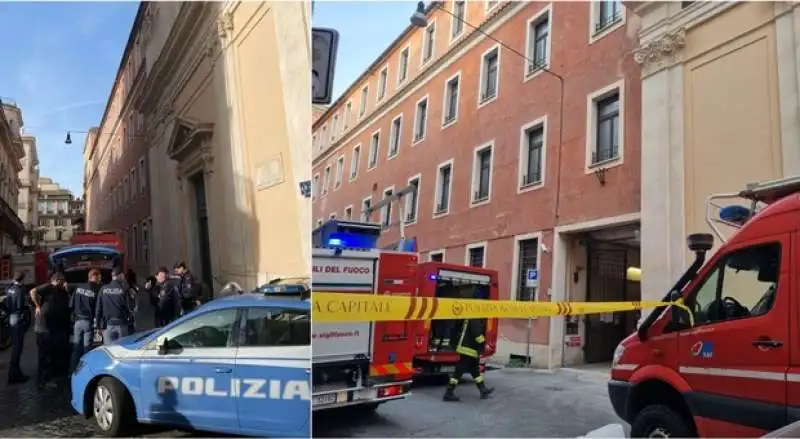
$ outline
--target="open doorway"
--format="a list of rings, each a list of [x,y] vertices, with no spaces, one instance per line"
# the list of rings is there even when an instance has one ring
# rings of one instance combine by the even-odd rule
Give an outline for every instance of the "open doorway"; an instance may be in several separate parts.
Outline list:
[[[610,233],[591,233],[584,237],[587,255],[587,265],[586,300],[600,302],[625,301],[641,301],[641,293],[639,283],[627,281],[627,269],[632,266],[640,267],[640,248],[637,229],[618,229]],[[599,363],[611,363],[616,346],[628,335],[635,330],[639,317],[638,312],[631,311],[589,315],[584,318],[585,331],[584,362],[588,364]]]
[[[202,282],[213,289],[213,280],[210,250],[209,222],[208,215],[205,183],[205,176],[203,172],[198,172],[188,179],[191,185],[194,196],[195,217],[196,221],[195,228],[197,235],[194,237],[196,240],[200,265],[199,269]]]

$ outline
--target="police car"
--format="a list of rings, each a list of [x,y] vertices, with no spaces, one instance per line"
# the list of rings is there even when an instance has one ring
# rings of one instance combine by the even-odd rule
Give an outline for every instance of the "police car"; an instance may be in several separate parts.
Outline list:
[[[245,293],[213,300],[165,327],[125,337],[112,344],[96,348],[83,356],[71,379],[73,409],[88,418],[93,417],[102,433],[107,436],[125,436],[137,422],[222,433],[251,436],[310,437],[310,305],[308,301],[268,296],[264,294]]]

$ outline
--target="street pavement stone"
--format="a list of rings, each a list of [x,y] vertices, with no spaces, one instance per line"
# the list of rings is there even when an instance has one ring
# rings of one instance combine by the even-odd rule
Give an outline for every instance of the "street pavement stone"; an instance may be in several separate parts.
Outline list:
[[[457,388],[456,394],[461,397],[461,402],[447,403],[442,401],[444,385],[417,385],[412,390],[412,395],[406,400],[390,402],[381,405],[375,413],[364,415],[355,410],[339,410],[316,413],[313,419],[313,437],[560,437],[576,438],[605,425],[623,422],[615,415],[608,399],[606,387],[608,375],[594,370],[574,370],[538,371],[527,369],[500,369],[485,373],[487,385],[496,389],[492,399],[481,401],[473,382],[466,381]]]

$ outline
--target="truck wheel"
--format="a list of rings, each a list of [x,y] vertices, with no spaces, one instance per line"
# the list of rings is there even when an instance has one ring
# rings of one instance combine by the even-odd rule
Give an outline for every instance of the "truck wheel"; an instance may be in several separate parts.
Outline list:
[[[689,425],[683,416],[669,407],[662,405],[651,405],[641,410],[636,416],[631,425],[631,437],[636,438],[663,438],[678,437],[683,438],[696,436],[691,425]]]
[[[95,389],[93,397],[93,407],[92,411],[97,425],[104,436],[111,437],[125,437],[135,422],[134,410],[127,392],[120,382],[111,377],[105,377],[100,380]]]

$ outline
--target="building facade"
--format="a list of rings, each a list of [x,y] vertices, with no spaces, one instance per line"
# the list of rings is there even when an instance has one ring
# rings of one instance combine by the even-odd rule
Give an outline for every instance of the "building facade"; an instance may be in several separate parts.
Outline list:
[[[306,29],[310,29],[310,5],[306,2],[233,2],[222,3],[142,2],[110,101],[108,114],[96,132],[95,151],[85,155],[90,177],[87,186],[87,223],[92,227],[128,229],[138,260],[150,269],[184,260],[211,292],[230,280],[251,288],[272,277],[308,276],[310,261],[310,230],[300,225],[312,222],[310,204],[298,191],[298,182],[310,180],[307,158],[310,154],[310,45]],[[134,215],[124,205],[133,195],[124,189],[134,178],[127,168],[129,163],[145,163],[136,177],[140,191],[136,202],[143,205]],[[100,145],[131,132],[136,140],[101,153]],[[281,215],[276,215],[275,206],[280,206]],[[119,162],[119,173],[112,170]]]
[[[25,228],[17,213],[18,209],[20,186],[19,173],[22,169],[22,161],[25,156],[25,150],[23,144],[23,130],[24,122],[21,109],[16,103],[10,100],[0,100],[0,254],[5,255],[18,251],[23,243]]]
[[[25,133],[22,137],[25,155],[21,161],[22,169],[18,174],[20,183],[18,200],[17,213],[24,227],[25,231],[22,245],[24,250],[32,250],[37,248],[39,233],[37,233],[38,225],[39,164],[36,137]]]
[[[631,11],[641,18],[640,43],[634,57],[642,67],[642,173],[648,177],[642,181],[642,224],[643,234],[642,287],[646,293],[644,299],[659,300],[692,261],[685,243],[686,234],[712,231],[706,222],[706,201],[711,194],[736,193],[750,183],[800,174],[800,132],[798,50],[800,46],[800,32],[796,24],[800,18],[800,10],[793,2],[630,2]],[[734,106],[731,99],[746,104]],[[723,227],[724,235],[732,231]]]
[[[45,251],[54,251],[70,245],[70,241],[76,229],[75,221],[83,215],[83,200],[75,198],[70,190],[61,187],[50,178],[40,177],[38,183],[37,219],[38,223],[36,240],[38,248]]]
[[[638,68],[629,54],[634,47],[636,25],[619,2],[472,2],[446,1],[428,6],[426,27],[409,26],[333,105],[313,124],[313,206],[316,225],[332,217],[380,221],[384,226],[383,245],[399,240],[399,221],[404,221],[406,236],[416,238],[422,259],[484,266],[500,271],[502,300],[634,300],[638,292],[627,284],[624,272],[628,265],[638,266],[640,155],[640,88]],[[501,321],[498,360],[531,357],[534,364],[549,366],[608,360],[623,333],[634,323],[629,319],[592,321],[539,318],[532,321]],[[367,216],[363,211],[386,196],[411,185],[417,187],[398,204]],[[540,272],[537,288],[524,281],[531,270]],[[475,25],[508,47],[472,30]],[[454,19],[440,7],[462,19]]]

